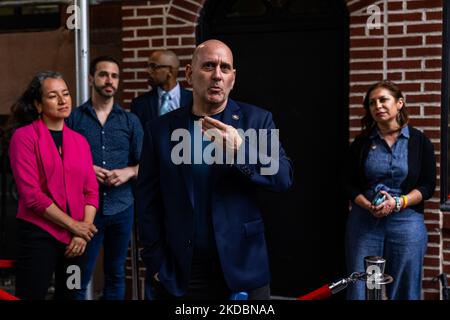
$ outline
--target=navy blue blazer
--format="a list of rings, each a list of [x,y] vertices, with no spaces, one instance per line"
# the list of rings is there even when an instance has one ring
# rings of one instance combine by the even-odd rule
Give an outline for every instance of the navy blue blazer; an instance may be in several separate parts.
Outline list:
[[[188,130],[191,108],[181,108],[164,115],[148,123],[145,129],[144,140],[137,184],[137,204],[142,258],[151,275],[159,271],[159,279],[167,290],[177,296],[184,295],[189,281],[193,252],[194,224],[192,170],[189,164],[175,165],[171,160],[171,151],[173,146],[180,142],[171,140],[171,132],[179,127]],[[270,283],[269,263],[265,239],[264,227],[257,201],[257,187],[261,187],[277,192],[285,191],[292,185],[293,179],[292,163],[280,145],[279,150],[279,171],[273,175],[260,175],[261,163],[253,164],[215,165],[212,172],[212,220],[217,249],[227,285],[233,292],[251,290]],[[271,113],[254,106],[229,100],[223,114],[223,122],[245,131],[249,128],[260,129],[276,129]]]
[[[147,122],[153,120],[159,116],[158,94],[158,89],[154,89],[133,99],[130,105],[130,111],[136,114],[140,120],[144,129]],[[189,107],[192,103],[192,91],[187,90],[180,85],[180,108]]]

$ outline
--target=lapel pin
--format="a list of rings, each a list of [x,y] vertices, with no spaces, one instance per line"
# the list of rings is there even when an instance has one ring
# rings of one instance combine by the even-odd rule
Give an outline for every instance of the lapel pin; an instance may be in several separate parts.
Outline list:
[[[239,115],[233,114],[232,117],[233,120],[239,120]]]

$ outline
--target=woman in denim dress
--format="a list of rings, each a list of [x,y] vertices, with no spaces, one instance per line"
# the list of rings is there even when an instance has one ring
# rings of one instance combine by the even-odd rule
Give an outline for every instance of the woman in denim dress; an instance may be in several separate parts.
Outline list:
[[[365,114],[362,120],[362,132],[351,145],[347,163],[346,180],[346,191],[352,203],[352,208],[348,218],[346,230],[346,259],[348,272],[364,272],[364,256],[383,256],[386,260],[385,273],[391,275],[395,280],[387,286],[388,299],[400,299],[415,300],[421,298],[421,285],[423,261],[427,246],[427,232],[424,222],[424,201],[432,197],[435,189],[436,181],[436,162],[432,143],[422,132],[408,125],[408,115],[403,95],[395,83],[388,81],[381,81],[368,88],[364,101]],[[347,298],[353,300],[365,300],[365,282],[359,281],[348,287]],[[379,192],[386,199],[381,203],[373,204],[375,196]]]

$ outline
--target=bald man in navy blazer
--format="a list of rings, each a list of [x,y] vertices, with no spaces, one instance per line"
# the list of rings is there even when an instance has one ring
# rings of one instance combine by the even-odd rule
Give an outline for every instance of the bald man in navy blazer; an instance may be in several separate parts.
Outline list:
[[[293,183],[292,164],[279,143],[276,129],[271,113],[255,106],[234,101],[228,97],[236,79],[231,50],[222,41],[208,40],[197,47],[193,54],[192,63],[186,66],[186,79],[193,89],[193,104],[188,108],[180,108],[149,122],[146,127],[137,183],[137,202],[142,258],[153,283],[156,299],[227,299],[243,291],[251,299],[270,299],[270,275],[263,220],[257,202],[257,192],[259,187],[276,192],[286,191]],[[265,150],[272,150],[262,156]]]
[[[176,109],[180,107],[187,107],[191,105],[192,101],[192,92],[182,87],[177,81],[178,70],[180,65],[179,60],[175,53],[170,50],[158,50],[153,52],[149,57],[148,64],[148,81],[152,90],[133,99],[130,106],[130,111],[136,114],[140,120],[143,128],[148,121],[152,120],[165,113]],[[168,93],[170,97],[168,110],[161,110],[162,97],[164,93]]]

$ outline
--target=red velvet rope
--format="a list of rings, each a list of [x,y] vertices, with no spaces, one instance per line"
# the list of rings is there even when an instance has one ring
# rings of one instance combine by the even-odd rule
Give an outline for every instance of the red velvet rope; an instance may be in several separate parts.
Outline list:
[[[332,295],[332,293],[328,285],[325,285],[303,296],[296,298],[296,300],[321,300],[326,298]]]
[[[14,264],[14,260],[0,260],[0,269],[3,269],[12,268]]]
[[[0,300],[10,300],[8,301],[16,300],[20,300],[20,299],[2,290],[0,290]]]
[[[0,269],[5,269],[12,268],[14,265],[14,260],[0,260]],[[0,290],[0,300],[19,300],[18,298],[2,290]]]

